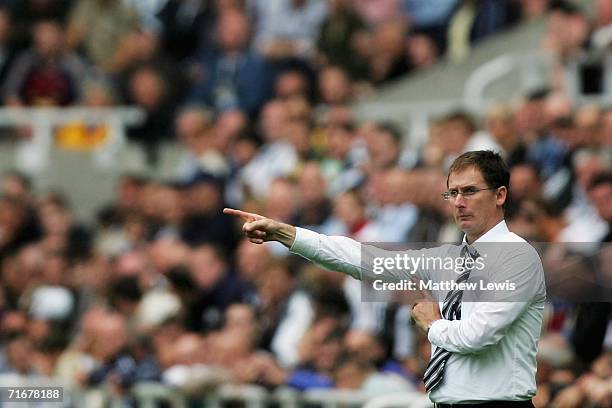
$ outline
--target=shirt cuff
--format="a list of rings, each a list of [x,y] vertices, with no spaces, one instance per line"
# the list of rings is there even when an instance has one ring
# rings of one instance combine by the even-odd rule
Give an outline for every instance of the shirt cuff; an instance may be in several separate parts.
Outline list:
[[[304,228],[296,227],[296,233],[294,241],[292,245],[288,250],[293,253],[304,257],[310,259],[314,257],[318,251],[319,247],[319,234],[313,231]]]
[[[428,338],[429,342],[439,348],[441,342],[440,339],[442,332],[446,330],[450,325],[451,321],[443,319],[440,319],[433,322],[430,327],[428,331]]]

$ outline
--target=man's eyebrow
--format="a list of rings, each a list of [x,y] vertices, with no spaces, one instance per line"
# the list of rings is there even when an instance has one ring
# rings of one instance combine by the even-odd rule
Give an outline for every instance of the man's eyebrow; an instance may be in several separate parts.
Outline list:
[[[460,186],[451,186],[450,185],[449,190],[463,189],[472,187],[475,188],[478,186],[475,184],[466,184],[468,185]]]

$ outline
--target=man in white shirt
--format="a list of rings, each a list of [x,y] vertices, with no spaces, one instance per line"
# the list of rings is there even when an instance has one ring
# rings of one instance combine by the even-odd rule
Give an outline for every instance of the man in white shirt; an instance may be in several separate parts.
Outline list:
[[[499,154],[488,151],[473,151],[462,154],[452,163],[447,180],[447,190],[443,196],[453,207],[454,220],[465,235],[459,259],[459,246],[445,245],[434,249],[406,252],[410,257],[433,256],[463,260],[465,268],[448,272],[426,267],[416,271],[418,277],[423,281],[450,278],[455,284],[471,282],[478,273],[476,265],[486,258],[494,267],[478,271],[490,281],[511,283],[514,293],[498,291],[493,295],[466,300],[470,293],[456,287],[436,294],[439,302],[423,301],[413,304],[412,315],[416,325],[425,331],[432,346],[432,357],[424,375],[424,382],[431,400],[439,407],[533,407],[531,400],[536,391],[536,355],[542,320],[546,292],[543,268],[536,251],[520,237],[509,231],[504,220],[504,205],[508,196],[509,172]],[[370,264],[364,261],[378,250],[345,237],[331,237],[277,222],[258,215],[227,208],[224,212],[239,216],[244,220],[243,230],[251,242],[260,244],[271,239],[281,242],[293,252],[329,269],[343,272],[366,282],[371,272]],[[389,270],[393,278],[411,277],[405,270]]]

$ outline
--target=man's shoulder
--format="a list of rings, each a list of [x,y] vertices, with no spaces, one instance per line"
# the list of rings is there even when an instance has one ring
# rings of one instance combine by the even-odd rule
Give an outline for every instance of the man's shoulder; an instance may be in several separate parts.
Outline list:
[[[529,242],[520,236],[510,231],[505,238],[503,242],[507,244],[506,247],[508,249],[507,253],[515,255],[522,255],[530,258],[539,260],[540,258],[538,253],[535,247]]]
[[[495,240],[483,243],[477,243],[476,248],[483,254],[487,254],[489,261],[494,262],[498,265],[500,264],[507,265],[517,262],[526,262],[530,264],[541,265],[541,262],[539,254],[535,247],[529,242],[515,233],[507,230],[506,232],[497,236]]]
[[[508,232],[504,238],[508,241],[506,242],[514,242],[527,243],[527,241],[523,238],[517,234],[511,231],[508,231]]]

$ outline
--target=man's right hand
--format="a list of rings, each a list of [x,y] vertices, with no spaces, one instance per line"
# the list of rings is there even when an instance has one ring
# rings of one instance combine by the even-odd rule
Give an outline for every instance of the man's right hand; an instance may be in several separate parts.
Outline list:
[[[261,244],[267,241],[278,241],[287,247],[291,247],[295,239],[296,231],[295,227],[291,225],[282,223],[265,217],[260,215],[230,208],[224,208],[223,213],[239,217],[244,221],[242,230],[250,241],[257,244]]]

